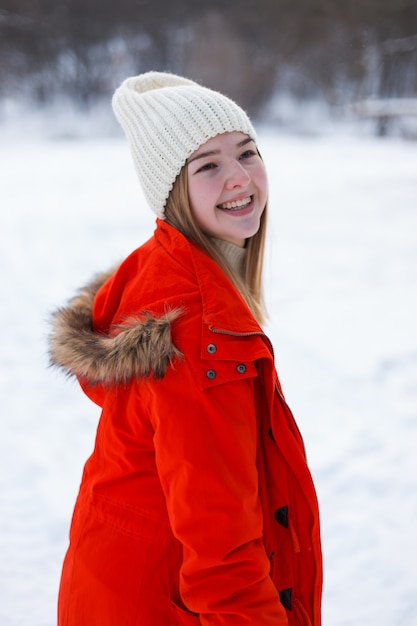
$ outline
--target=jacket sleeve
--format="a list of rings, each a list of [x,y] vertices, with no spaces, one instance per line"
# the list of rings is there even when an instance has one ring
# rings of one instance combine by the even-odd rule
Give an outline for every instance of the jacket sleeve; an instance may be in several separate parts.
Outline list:
[[[189,610],[199,614],[202,625],[255,624],[259,626],[288,626],[287,618],[269,574],[270,564],[263,543],[263,522],[258,490],[258,479],[256,463],[257,445],[257,423],[255,393],[257,383],[255,363],[240,364],[234,361],[211,361],[209,366],[185,352],[184,359],[169,369],[163,380],[148,382],[150,416],[153,424],[157,467],[164,492],[173,533],[183,545],[183,564],[180,575],[181,596]]]

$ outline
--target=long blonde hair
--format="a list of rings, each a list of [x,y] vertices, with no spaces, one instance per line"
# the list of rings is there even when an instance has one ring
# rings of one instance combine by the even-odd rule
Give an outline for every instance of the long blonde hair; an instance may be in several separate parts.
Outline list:
[[[187,166],[184,166],[177,178],[171,191],[166,204],[164,213],[166,222],[173,226],[185,236],[196,244],[217,262],[241,294],[248,305],[259,324],[264,323],[266,315],[262,292],[262,278],[266,233],[267,209],[266,205],[261,217],[259,230],[255,235],[247,240],[246,247],[247,251],[245,257],[242,275],[238,274],[231,266],[209,236],[201,230],[195,219],[191,209],[188,193],[188,177]]]

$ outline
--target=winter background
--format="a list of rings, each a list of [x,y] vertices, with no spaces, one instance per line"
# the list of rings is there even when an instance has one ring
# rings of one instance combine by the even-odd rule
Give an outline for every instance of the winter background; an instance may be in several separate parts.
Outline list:
[[[417,612],[417,143],[396,137],[376,138],[363,127],[295,136],[263,127],[260,131],[260,147],[270,175],[270,229],[265,280],[270,319],[266,330],[274,345],[277,367],[288,401],[303,432],[321,506],[325,576],[324,626],[417,626]],[[0,494],[0,625],[5,626],[53,626],[61,565],[66,547],[70,519],[84,462],[92,449],[99,412],[75,384],[48,368],[47,345],[48,319],[53,309],[62,304],[94,273],[110,267],[151,236],[155,219],[143,200],[126,144],[120,133],[101,136],[82,132],[82,120],[65,119],[58,124],[51,119],[33,117],[2,129],[0,136],[0,254],[2,273],[0,384],[2,415]]]

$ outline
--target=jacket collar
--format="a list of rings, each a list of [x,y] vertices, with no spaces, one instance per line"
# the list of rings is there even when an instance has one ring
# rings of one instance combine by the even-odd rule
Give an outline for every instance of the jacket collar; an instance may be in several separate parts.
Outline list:
[[[262,330],[240,293],[216,262],[206,253],[190,241],[175,228],[158,218],[155,236],[159,243],[166,249],[168,253],[175,256],[179,263],[195,274],[199,284],[202,301],[203,313],[203,323],[207,324],[210,329],[224,332],[230,334],[243,334],[262,333]]]

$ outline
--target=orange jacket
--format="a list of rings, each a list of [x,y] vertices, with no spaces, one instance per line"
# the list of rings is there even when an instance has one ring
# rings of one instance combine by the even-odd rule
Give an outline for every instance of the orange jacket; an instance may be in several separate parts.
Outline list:
[[[126,259],[110,278],[99,277],[55,316],[51,344],[52,361],[78,377],[86,393],[103,408],[93,453],[86,464],[71,526],[70,545],[64,562],[59,599],[59,626],[146,626],[195,625],[320,626],[322,571],[317,500],[299,432],[282,395],[274,365],[271,345],[234,286],[215,262],[165,222],[158,220],[154,236]]]

